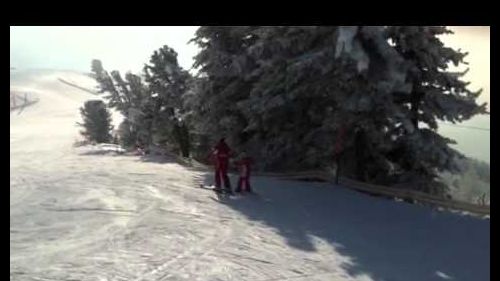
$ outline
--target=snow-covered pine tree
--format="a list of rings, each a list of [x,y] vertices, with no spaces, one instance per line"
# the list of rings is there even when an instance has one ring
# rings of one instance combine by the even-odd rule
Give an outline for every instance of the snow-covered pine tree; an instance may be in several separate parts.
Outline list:
[[[446,73],[446,63],[461,62],[463,55],[443,46],[437,37],[444,29],[440,27],[411,27],[407,28],[363,26],[313,27],[200,27],[194,40],[201,48],[195,66],[200,67],[202,86],[198,96],[199,114],[211,136],[226,135],[237,148],[247,148],[265,169],[283,169],[323,167],[331,162],[338,133],[342,127],[347,132],[343,143],[344,159],[348,162],[344,170],[348,174],[362,180],[389,184],[404,181],[405,177],[414,183],[419,182],[414,188],[441,194],[444,190],[435,179],[436,171],[453,169],[453,157],[460,155],[449,147],[450,141],[435,132],[435,119],[462,121],[476,114],[485,112],[485,108],[474,103],[478,93],[469,92],[457,73]],[[419,122],[427,123],[431,129],[419,128]]]
[[[181,152],[184,157],[189,157],[190,150],[189,125],[186,118],[187,111],[185,110],[183,98],[189,86],[191,75],[180,67],[177,60],[177,55],[176,51],[166,45],[154,52],[150,59],[150,64],[146,64],[144,68],[145,80],[148,84],[152,97],[154,112],[153,125],[154,137],[159,143],[174,144]]]
[[[448,146],[454,141],[437,134],[437,120],[460,122],[470,118],[476,114],[486,114],[486,104],[479,105],[475,102],[481,91],[473,92],[466,88],[468,84],[460,79],[466,73],[454,73],[447,69],[452,62],[456,67],[464,62],[465,53],[444,46],[438,36],[452,32],[443,27],[420,26],[390,27],[367,27],[340,27],[337,49],[343,46],[348,57],[355,62],[361,72],[360,65],[364,66],[366,80],[374,86],[375,100],[384,100],[378,105],[381,109],[384,136],[373,151],[377,151],[378,158],[392,166],[392,171],[398,171],[390,177],[397,182],[404,182],[409,186],[428,192],[442,195],[446,194],[446,187],[439,182],[437,176],[439,171],[457,171],[456,158],[462,155]],[[363,130],[373,141],[374,132],[364,126]],[[362,167],[364,171],[371,172],[367,165],[374,161],[357,160],[367,164]],[[357,175],[365,179],[365,175]],[[419,125],[425,124],[428,128]]]
[[[124,82],[124,92],[127,93],[127,97],[129,101],[128,114],[128,118],[134,129],[137,134],[138,145],[147,150],[152,143],[152,132],[154,112],[154,101],[151,100],[151,93],[149,88],[140,76],[128,72],[125,76],[126,81]]]
[[[91,100],[85,102],[83,108],[80,108],[80,112],[84,123],[76,123],[84,129],[80,133],[89,141],[99,143],[108,143],[112,140],[111,132],[113,128],[111,124],[111,115],[103,101],[99,100]]]
[[[145,148],[151,143],[152,111],[153,102],[151,100],[151,95],[147,86],[145,85],[140,76],[131,73],[127,73],[124,80],[118,71],[112,71],[110,75],[103,69],[101,64],[101,70],[97,67],[93,67],[92,70],[94,72],[100,93],[108,93],[104,97],[108,102],[108,106],[117,110],[124,116],[124,122],[120,126],[119,132],[123,132],[127,135],[119,135],[122,140],[122,144],[128,147],[138,145]],[[124,128],[126,125],[128,128]]]
[[[207,161],[207,154],[210,150],[212,145],[211,141],[207,132],[207,124],[203,118],[203,114],[200,114],[201,111],[200,98],[201,89],[206,83],[203,78],[197,77],[191,77],[187,86],[187,90],[183,95],[184,121],[188,126],[189,129],[187,137],[189,138],[190,150],[190,155],[195,159],[202,162]]]
[[[406,80],[414,86],[409,97],[401,98],[394,100],[398,105],[406,109],[405,113],[411,121],[414,130],[405,129],[397,140],[396,149],[400,149],[402,156],[396,157],[395,162],[411,175],[423,180],[425,185],[418,187],[429,192],[443,193],[443,188],[432,188],[438,185],[438,172],[447,171],[457,172],[459,170],[454,158],[463,156],[448,145],[456,142],[437,134],[438,120],[455,123],[467,120],[475,115],[487,113],[486,103],[479,105],[476,101],[482,90],[472,91],[468,89],[469,83],[461,79],[466,72],[452,72],[448,69],[451,65],[460,66],[466,63],[464,59],[467,53],[444,46],[439,36],[453,33],[444,26],[396,26],[387,28],[387,37],[393,43],[396,50],[411,66]],[[428,128],[420,127],[419,124],[425,124]]]
[[[336,109],[340,104],[335,100],[338,95],[349,97],[351,93],[344,89],[356,79],[357,73],[355,69],[339,71],[342,66],[335,58],[336,27],[304,27],[203,27],[198,30],[196,41],[202,49],[196,60],[206,85],[200,92],[200,105],[203,118],[212,135],[226,134],[236,148],[243,148],[259,160],[258,164],[265,169],[302,169],[322,167],[332,159],[337,127],[334,119],[340,116],[335,116]]]
[[[199,28],[193,41],[202,49],[195,59],[194,67],[199,69],[199,77],[197,77],[197,87],[196,98],[191,98],[190,106],[195,114],[193,117],[198,125],[199,133],[207,136],[210,143],[225,135],[228,142],[236,149],[240,149],[240,144],[245,142],[248,137],[244,129],[247,127],[246,119],[238,102],[247,98],[251,89],[252,79],[249,74],[256,64],[248,54],[248,49],[255,40],[255,36],[250,32],[258,27],[241,26],[233,27],[204,26]]]
[[[406,82],[406,77],[409,65],[394,49],[384,36],[384,27],[373,27],[339,26],[336,34],[335,51],[335,59],[341,63],[339,70],[342,74],[337,76],[338,84],[338,89],[335,99],[338,105],[336,109],[337,120],[344,122],[343,126],[348,133],[344,144],[341,162],[345,166],[343,170],[347,175],[366,181],[371,181],[388,184],[395,168],[385,155],[390,151],[393,140],[389,137],[393,127],[402,124],[406,126],[410,123],[406,116],[401,113],[401,108],[395,105],[393,101],[393,93],[404,96],[409,94],[412,85]]]
[[[258,66],[250,75],[256,78],[247,101],[240,103],[245,111],[249,125],[245,129],[253,134],[251,146],[261,147],[261,155],[267,155],[263,162],[268,169],[305,169],[321,167],[326,159],[331,159],[334,140],[333,113],[336,106],[332,90],[334,90],[332,77],[336,62],[333,57],[333,50],[332,45],[334,28],[330,27],[302,26],[304,27],[262,27],[254,31],[256,37],[254,45],[249,48],[249,53]]]

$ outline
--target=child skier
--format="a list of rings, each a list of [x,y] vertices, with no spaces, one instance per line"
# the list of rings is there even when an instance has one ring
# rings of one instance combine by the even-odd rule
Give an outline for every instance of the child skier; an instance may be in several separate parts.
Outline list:
[[[250,184],[250,172],[251,168],[252,160],[251,158],[247,156],[245,152],[244,151],[241,155],[240,160],[235,163],[239,166],[240,175],[237,188],[235,191],[239,193],[243,191],[247,192],[252,193],[252,190]]]

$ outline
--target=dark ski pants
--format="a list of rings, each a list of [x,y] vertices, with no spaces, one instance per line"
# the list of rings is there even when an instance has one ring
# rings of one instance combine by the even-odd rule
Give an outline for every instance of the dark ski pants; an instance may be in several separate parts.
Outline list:
[[[227,174],[228,167],[227,162],[228,161],[221,161],[217,166],[215,172],[215,187],[217,188],[221,188],[221,182],[224,181],[224,185],[225,189],[231,191],[231,187],[229,178]]]
[[[238,183],[237,191],[251,191],[251,185],[250,187],[249,177],[240,177]]]

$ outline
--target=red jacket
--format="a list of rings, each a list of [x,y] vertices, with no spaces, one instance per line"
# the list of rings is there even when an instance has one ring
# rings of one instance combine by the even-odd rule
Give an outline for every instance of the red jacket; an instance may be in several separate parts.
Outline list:
[[[228,145],[224,142],[219,142],[214,148],[210,156],[210,160],[218,167],[222,164],[222,165],[227,166],[228,161],[231,151]]]
[[[240,172],[240,177],[241,177],[245,178],[250,176],[250,175],[252,160],[250,157],[245,157],[239,161],[238,161],[235,163],[239,166]]]
[[[231,151],[228,145],[224,142],[219,142],[215,147],[214,151],[216,156],[219,158],[228,158]]]

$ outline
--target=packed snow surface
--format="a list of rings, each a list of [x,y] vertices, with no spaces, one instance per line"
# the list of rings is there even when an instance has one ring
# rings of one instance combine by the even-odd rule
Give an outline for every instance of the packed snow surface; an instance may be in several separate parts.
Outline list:
[[[262,177],[252,178],[253,187],[261,196],[250,196],[218,202],[210,191],[197,188],[201,182],[211,183],[212,173],[190,168],[171,159],[150,158],[123,154],[115,147],[107,145],[76,147],[72,145],[79,139],[80,108],[86,100],[100,98],[90,93],[61,82],[59,78],[86,88],[96,87],[91,78],[80,73],[57,71],[32,71],[11,74],[11,89],[36,95],[39,102],[23,109],[11,111],[10,119],[10,280],[241,280],[257,281],[284,280],[490,280],[490,221],[463,215],[436,211],[426,207],[372,197],[337,186],[321,183],[284,181]]]

